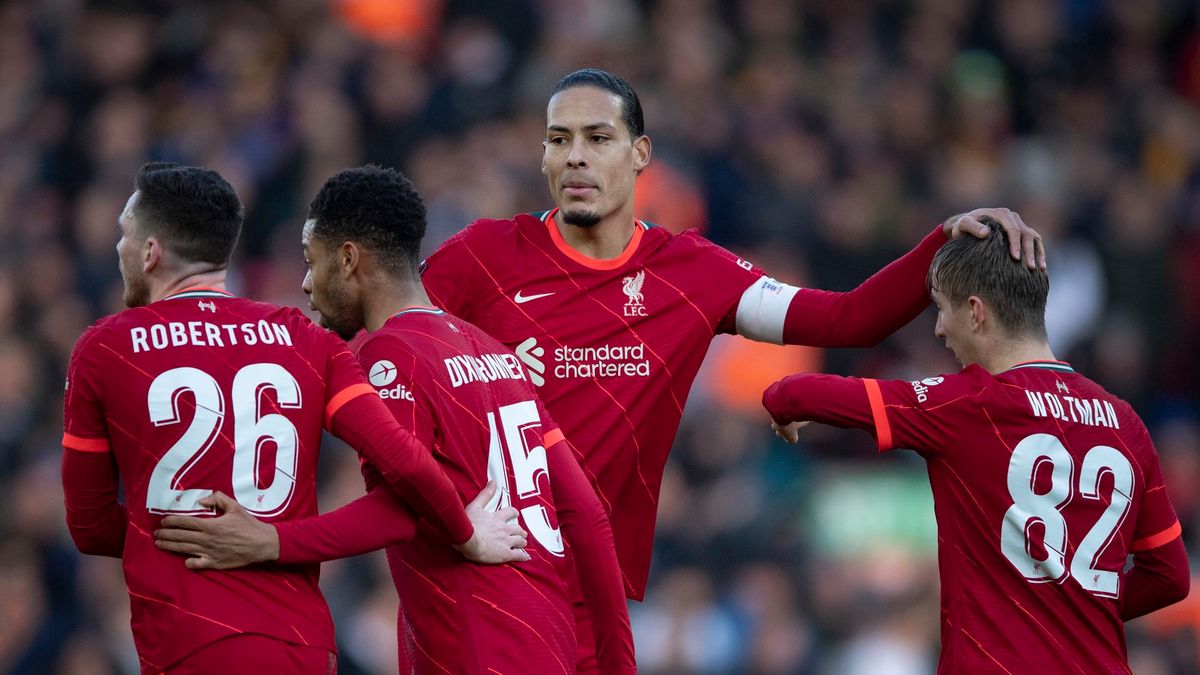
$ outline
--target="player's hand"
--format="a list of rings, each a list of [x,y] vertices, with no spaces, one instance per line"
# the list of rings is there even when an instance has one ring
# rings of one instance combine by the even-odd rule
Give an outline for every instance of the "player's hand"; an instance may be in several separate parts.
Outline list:
[[[189,556],[185,563],[189,569],[232,569],[256,563],[277,560],[279,555],[279,541],[276,528],[251,516],[236,500],[216,490],[213,494],[198,501],[199,505],[219,510],[223,514],[215,518],[202,518],[182,516],[169,516],[162,519],[161,528],[154,532],[155,543],[161,549]]]
[[[773,421],[772,428],[776,435],[791,444],[797,443],[799,439],[799,430],[812,422],[810,421],[799,421],[790,423],[782,426]]]
[[[497,564],[526,561],[532,558],[524,549],[527,544],[527,534],[516,524],[519,513],[515,508],[505,507],[493,512],[486,508],[488,503],[496,495],[497,487],[494,481],[489,483],[466,507],[466,512],[474,527],[474,535],[465,543],[456,547],[468,559],[478,563]]]
[[[1023,260],[1029,269],[1047,269],[1045,251],[1041,236],[1034,230],[1028,227],[1017,213],[1005,208],[981,208],[966,213],[953,216],[943,223],[943,231],[948,238],[956,238],[969,234],[981,238],[986,238],[991,230],[980,220],[985,217],[993,218],[1004,230],[1008,236],[1010,247],[1010,253],[1015,260]]]

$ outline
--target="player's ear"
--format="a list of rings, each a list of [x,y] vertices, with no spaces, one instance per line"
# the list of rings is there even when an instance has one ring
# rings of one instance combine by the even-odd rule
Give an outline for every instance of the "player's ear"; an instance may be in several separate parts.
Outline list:
[[[652,152],[652,145],[650,139],[647,135],[642,135],[633,141],[634,159],[634,165],[636,173],[640,174],[649,164]]]
[[[987,321],[988,308],[985,302],[979,296],[969,296],[968,301],[971,314],[972,329],[975,331],[981,330]]]
[[[149,273],[155,269],[161,262],[163,255],[163,251],[161,243],[155,236],[149,236],[143,244],[143,273]]]
[[[358,268],[361,261],[361,251],[357,245],[353,242],[347,241],[342,244],[338,252],[339,254],[338,259],[340,269],[344,278],[350,278]]]

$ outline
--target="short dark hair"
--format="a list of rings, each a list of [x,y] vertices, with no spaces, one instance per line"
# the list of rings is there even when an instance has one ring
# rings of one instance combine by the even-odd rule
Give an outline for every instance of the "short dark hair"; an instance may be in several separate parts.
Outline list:
[[[228,264],[240,234],[244,216],[242,204],[235,190],[219,173],[207,168],[162,162],[153,162],[142,165],[135,179],[134,186],[139,195],[134,210],[140,236],[157,236],[172,253],[189,262],[205,262],[223,266]]]
[[[376,254],[385,270],[395,277],[415,273],[419,257],[420,244],[426,230],[426,208],[420,196],[408,178],[395,169],[372,165],[342,170],[327,180],[313,199],[309,207],[308,218],[314,221],[313,235],[330,244],[339,245],[345,241],[355,241]]]
[[[637,94],[627,81],[607,71],[591,68],[584,68],[567,74],[555,85],[550,94],[551,97],[567,89],[578,87],[594,87],[617,95],[621,100],[621,113],[622,119],[634,139],[644,135],[644,121],[643,110]]]
[[[928,273],[928,283],[957,307],[973,295],[980,297],[991,307],[1002,327],[1012,337],[1046,338],[1045,311],[1049,287],[1048,276],[1044,270],[1030,268],[1010,255],[1008,235],[995,220],[984,216],[981,221],[991,229],[988,237],[963,236],[948,242],[935,254]]]

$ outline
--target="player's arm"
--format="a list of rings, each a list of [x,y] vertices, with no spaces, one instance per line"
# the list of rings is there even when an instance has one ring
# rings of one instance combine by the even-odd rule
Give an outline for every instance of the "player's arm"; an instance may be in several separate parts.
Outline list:
[[[82,553],[118,557],[122,555],[128,518],[125,508],[118,500],[119,488],[118,470],[109,440],[104,412],[95,385],[98,380],[99,362],[94,344],[101,331],[93,327],[82,336],[74,348],[68,369],[64,408],[63,453],[61,471],[68,529],[75,544]]]
[[[597,656],[603,673],[636,673],[634,648],[623,583],[608,515],[580,466],[574,450],[559,430],[555,429],[546,434],[545,441],[549,473],[560,526],[572,550],[583,594],[592,616],[597,648]]]
[[[1126,622],[1183,600],[1188,595],[1190,588],[1190,570],[1187,553],[1182,538],[1176,535],[1168,542],[1150,549],[1133,552],[1133,564],[1125,576],[1120,606],[1120,618]]]
[[[442,469],[427,446],[397,422],[397,418],[367,381],[356,359],[342,346],[330,360],[330,396],[326,408],[327,428],[358,451],[405,504],[446,534],[451,543],[474,562],[499,563],[527,560],[529,556],[518,546],[498,515],[486,513],[487,529],[476,529],[453,484]],[[377,341],[371,341],[360,347],[360,358],[371,363],[376,357],[372,351]]]
[[[881,452],[903,446],[928,453],[949,448],[948,441],[956,436],[955,427],[975,421],[980,398],[986,392],[988,379],[985,370],[972,365],[961,373],[916,381],[880,380],[807,373],[789,376],[773,384],[764,392],[763,403],[779,432],[792,423],[813,421],[840,427],[862,429],[873,433]]]
[[[858,378],[809,373],[804,373],[786,377],[768,387],[763,396],[763,404],[777,426],[785,427],[795,423],[817,422],[845,428],[857,428],[877,433],[876,419],[872,410],[867,383],[871,381]]]
[[[191,569],[231,569],[257,563],[310,564],[359,555],[411,539],[416,533],[416,516],[383,484],[374,487],[364,496],[334,511],[317,516],[268,524],[253,517],[233,499],[219,492],[200,500],[199,505],[223,512],[218,518],[200,518],[172,515],[162,520],[162,528],[154,532],[156,545],[164,550],[189,556],[186,564]],[[466,509],[477,529],[486,529],[493,519],[516,519],[516,509],[502,509],[494,515],[485,511],[484,506],[495,492],[495,486],[489,484]],[[505,524],[504,529],[514,548],[522,548],[526,545],[524,532],[518,527]]]
[[[1124,576],[1120,599],[1120,617],[1126,621],[1160,609],[1183,599],[1188,595],[1190,584],[1190,569],[1177,515],[1167,493],[1153,441],[1143,425],[1139,425],[1140,444],[1147,448],[1149,460],[1144,468],[1145,488],[1142,492],[1130,552],[1133,556],[1133,564]]]
[[[748,287],[741,296],[736,309],[736,332],[748,338],[767,342],[825,347],[865,347],[874,345],[912,320],[928,305],[927,272],[936,252],[948,239],[969,235],[985,237],[990,230],[978,220],[985,217],[994,218],[1008,232],[1013,258],[1026,260],[1031,267],[1039,263],[1044,269],[1044,255],[1038,234],[1023,223],[1017,214],[1006,209],[979,209],[949,219],[926,237],[911,251],[891,263],[850,292],[836,292],[794,287],[763,277]]]
[[[364,496],[334,511],[317,516],[268,524],[252,516],[233,499],[218,491],[200,500],[199,505],[222,512],[218,518],[168,516],[154,533],[156,546],[164,550],[189,556],[186,564],[191,569],[231,569],[257,563],[305,564],[316,563],[363,554],[411,538],[415,532],[415,516],[382,484]]]
[[[119,484],[117,467],[111,451],[81,449],[77,439],[65,439],[61,470],[68,529],[77,549],[84,554],[121,557],[124,544],[128,519],[125,506],[118,501]]]

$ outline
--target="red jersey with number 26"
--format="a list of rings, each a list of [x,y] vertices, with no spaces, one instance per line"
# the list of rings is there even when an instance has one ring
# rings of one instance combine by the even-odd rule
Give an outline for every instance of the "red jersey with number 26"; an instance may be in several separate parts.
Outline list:
[[[1156,452],[1142,421],[1127,404],[1060,362],[1031,362],[993,376],[979,366],[969,366],[960,373],[910,382],[863,380],[822,375],[795,375],[771,386],[763,402],[777,420],[810,420],[873,430],[881,450],[910,447],[926,458],[938,524],[942,607],[941,672],[1088,673],[1128,672],[1121,611],[1127,555],[1154,549],[1177,539],[1181,528],[1165,490]]]
[[[316,466],[324,426],[355,445],[385,432],[387,449],[374,456],[390,475],[394,467],[432,479],[419,485],[430,501],[461,512],[462,507],[447,478],[386,412],[344,342],[314,324],[298,310],[245,300],[217,290],[190,290],[98,321],[80,338],[71,357],[65,398],[63,479],[72,536],[85,552],[122,557],[131,602],[132,628],[143,672],[160,673],[200,647],[230,635],[253,633],[336,652],[331,617],[318,587],[318,565],[254,566],[239,570],[194,572],[185,568],[184,557],[157,549],[152,534],[164,515],[211,513],[196,502],[216,490],[224,491],[259,519],[269,522],[316,515]],[[457,538],[471,535],[465,512],[451,518]],[[125,504],[117,504],[118,474],[125,491]],[[352,415],[362,432],[342,417]],[[384,446],[382,436],[366,445]]]

